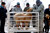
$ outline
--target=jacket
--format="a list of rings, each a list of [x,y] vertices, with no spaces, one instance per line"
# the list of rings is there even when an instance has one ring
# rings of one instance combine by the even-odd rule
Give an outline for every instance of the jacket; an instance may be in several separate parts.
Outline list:
[[[39,17],[42,18],[44,17],[44,6],[42,4],[38,7],[36,4],[33,8],[34,13],[35,12],[39,12]]]
[[[5,8],[2,6],[0,6],[0,18],[6,18],[8,16],[6,15],[7,11],[6,8]]]

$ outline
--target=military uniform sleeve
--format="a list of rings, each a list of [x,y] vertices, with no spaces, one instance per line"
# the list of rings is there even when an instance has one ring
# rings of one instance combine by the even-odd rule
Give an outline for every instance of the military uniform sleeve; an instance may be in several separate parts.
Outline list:
[[[41,12],[42,9],[43,11],[44,7],[45,6],[41,5],[38,7],[39,8],[33,11],[40,12]]]
[[[26,8],[24,8],[24,13],[26,10]]]
[[[40,5],[36,11],[41,12],[42,9],[43,11],[44,7],[42,4],[41,7]]]

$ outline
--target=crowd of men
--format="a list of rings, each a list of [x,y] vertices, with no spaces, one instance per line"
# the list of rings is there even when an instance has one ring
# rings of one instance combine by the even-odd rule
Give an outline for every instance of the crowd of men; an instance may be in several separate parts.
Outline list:
[[[15,7],[11,9],[10,12],[15,11],[16,12],[39,12],[39,26],[40,30],[39,28],[39,33],[43,33],[44,29],[43,31],[43,19],[44,21],[45,27],[44,25],[45,31],[47,33],[49,33],[49,27],[50,15],[50,3],[48,8],[44,10],[44,6],[40,0],[39,1],[37,0],[36,3],[37,4],[34,4],[33,8],[30,8],[30,4],[28,3],[26,3],[26,6],[23,11],[22,10],[22,9],[19,2],[18,1],[17,5],[13,6]],[[0,8],[0,18],[1,24],[0,31],[1,33],[5,33],[4,30],[5,20],[7,16],[7,14],[6,16],[7,10],[5,6],[5,2],[2,2]]]

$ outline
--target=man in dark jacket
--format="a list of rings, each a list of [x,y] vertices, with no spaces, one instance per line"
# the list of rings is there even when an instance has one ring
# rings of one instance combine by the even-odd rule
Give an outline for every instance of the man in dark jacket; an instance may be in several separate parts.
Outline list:
[[[29,5],[30,7],[29,3],[27,3],[25,8],[24,9],[25,12],[28,12],[26,11],[30,8]]]
[[[49,3],[49,8],[45,9],[45,10],[44,14],[45,12],[44,16],[45,18],[44,19],[45,27],[45,31],[47,31],[47,33],[49,32],[49,21],[47,20],[50,20],[46,18],[46,15],[49,15],[50,17],[50,5]]]
[[[28,3],[26,3],[26,7],[24,8],[24,12],[31,12],[34,11],[30,8],[30,4]]]
[[[50,5],[49,3],[49,8],[45,9],[45,14],[49,14],[50,16]]]
[[[7,11],[5,7],[5,2],[2,2],[0,8],[0,15],[1,27],[0,31],[1,33],[5,33],[4,30],[5,20],[7,16],[6,13]]]

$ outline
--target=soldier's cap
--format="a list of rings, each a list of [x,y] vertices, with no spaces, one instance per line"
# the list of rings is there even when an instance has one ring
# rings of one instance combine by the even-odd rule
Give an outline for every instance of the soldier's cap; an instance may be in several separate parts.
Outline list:
[[[36,3],[41,3],[41,1],[39,0],[37,0]]]
[[[19,1],[18,3],[17,1],[17,5],[20,5]]]
[[[29,3],[26,3],[26,5],[29,5]]]

